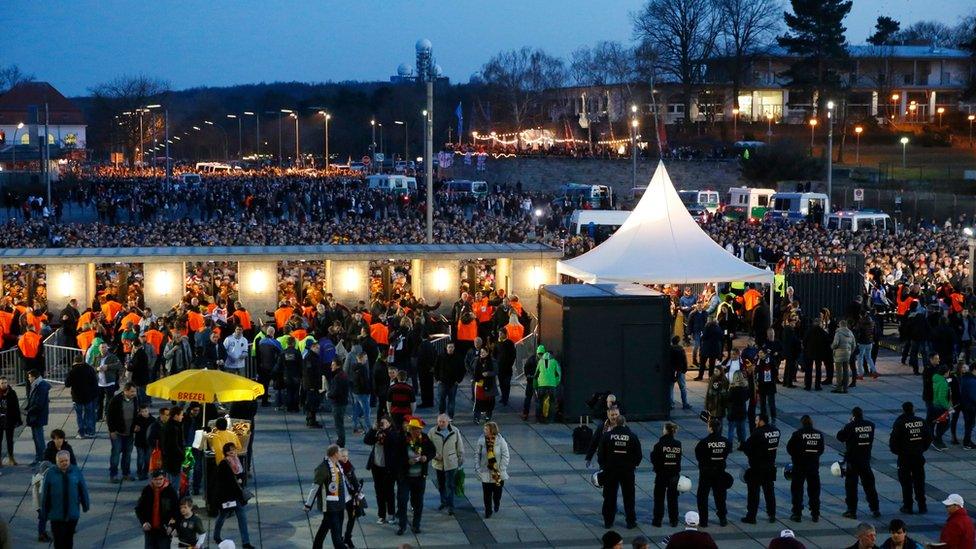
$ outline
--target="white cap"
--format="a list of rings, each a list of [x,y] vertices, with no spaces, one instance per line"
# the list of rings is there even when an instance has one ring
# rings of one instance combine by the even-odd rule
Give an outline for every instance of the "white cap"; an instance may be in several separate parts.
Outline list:
[[[950,494],[942,503],[947,506],[952,505],[956,505],[962,507],[964,506],[964,501],[962,497],[958,494]]]
[[[789,529],[785,529],[780,532],[780,538],[795,538],[795,535],[793,531]]]
[[[686,525],[691,526],[698,526],[700,521],[700,517],[698,513],[694,511],[688,511],[685,515],[684,520]]]

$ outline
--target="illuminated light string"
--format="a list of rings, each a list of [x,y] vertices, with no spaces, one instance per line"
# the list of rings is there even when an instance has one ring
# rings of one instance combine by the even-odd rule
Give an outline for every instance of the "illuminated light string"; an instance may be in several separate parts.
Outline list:
[[[565,143],[586,143],[586,141],[581,139],[571,138],[562,139],[543,135],[542,137],[532,138],[527,136],[529,131],[548,131],[537,128],[534,130],[527,130],[520,132],[513,132],[500,134],[493,132],[487,135],[472,132],[473,139],[476,141],[492,141],[504,145],[516,145],[520,142],[527,145],[550,145],[554,143],[562,144]]]

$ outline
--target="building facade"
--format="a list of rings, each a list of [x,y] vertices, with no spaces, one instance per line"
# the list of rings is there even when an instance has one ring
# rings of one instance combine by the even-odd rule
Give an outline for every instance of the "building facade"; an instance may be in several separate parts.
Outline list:
[[[84,149],[86,145],[86,122],[80,109],[47,82],[24,82],[15,86],[0,96],[0,131],[3,135],[6,147],[14,144],[35,147],[45,139],[45,121],[47,121],[47,144],[64,149]],[[45,103],[48,111],[45,116]]]

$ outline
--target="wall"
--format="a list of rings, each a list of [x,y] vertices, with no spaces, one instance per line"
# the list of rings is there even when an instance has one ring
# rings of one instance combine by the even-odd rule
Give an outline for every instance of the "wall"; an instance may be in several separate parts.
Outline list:
[[[424,297],[429,306],[441,302],[437,312],[444,314],[449,313],[453,304],[457,300],[460,283],[458,260],[434,260],[421,259],[412,261],[411,273],[421,273],[421,276],[413,276],[412,283],[415,295]]]
[[[368,275],[369,261],[344,261],[332,260],[329,271],[330,289],[338,302],[352,306],[360,300],[369,301],[369,279]]]
[[[48,309],[56,312],[65,307],[70,299],[74,298],[78,300],[80,307],[82,311],[91,300],[93,287],[89,285],[87,274],[88,268],[87,264],[65,264],[63,265],[47,265],[46,270],[46,278],[48,286]]]
[[[152,309],[158,316],[162,315],[182,299],[185,280],[185,262],[171,262],[169,263],[143,263],[144,279],[144,298],[146,305]]]
[[[442,171],[442,176],[449,178],[483,180],[491,184],[515,184],[520,181],[526,190],[540,191],[557,189],[561,185],[570,182],[611,185],[618,197],[629,197],[633,184],[632,164],[630,159],[579,159],[556,157],[518,158],[489,158],[486,162],[486,171],[477,172],[474,165],[465,167],[462,157],[456,157],[454,167]],[[719,188],[723,193],[731,186],[738,186],[746,184],[740,177],[737,161],[722,162],[682,161],[666,161],[667,169],[677,189]],[[657,166],[658,160],[638,160],[637,173],[637,186],[646,186]]]
[[[517,259],[512,261],[512,271],[510,279],[510,293],[518,296],[524,308],[534,315],[537,313],[537,307],[539,299],[539,290],[542,285],[556,283],[557,279],[556,268],[556,261],[549,259]]]
[[[265,318],[263,312],[268,311],[274,311],[278,306],[277,267],[277,262],[262,262],[240,261],[238,267],[239,297],[245,308],[249,310],[253,319]]]

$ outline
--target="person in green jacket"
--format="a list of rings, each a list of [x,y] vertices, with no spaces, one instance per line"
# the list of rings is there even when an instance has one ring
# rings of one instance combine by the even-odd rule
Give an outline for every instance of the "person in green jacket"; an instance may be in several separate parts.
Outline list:
[[[538,396],[538,404],[540,408],[540,412],[538,416],[541,422],[547,422],[551,420],[551,415],[554,411],[556,390],[561,380],[561,368],[559,362],[555,360],[549,352],[545,352],[537,363],[535,381],[535,389]]]
[[[931,382],[933,391],[932,410],[929,420],[933,426],[933,447],[939,451],[944,451],[947,446],[943,441],[943,437],[949,425],[948,411],[951,407],[949,396],[949,387],[945,375],[947,371],[946,366],[941,365],[933,376]]]

